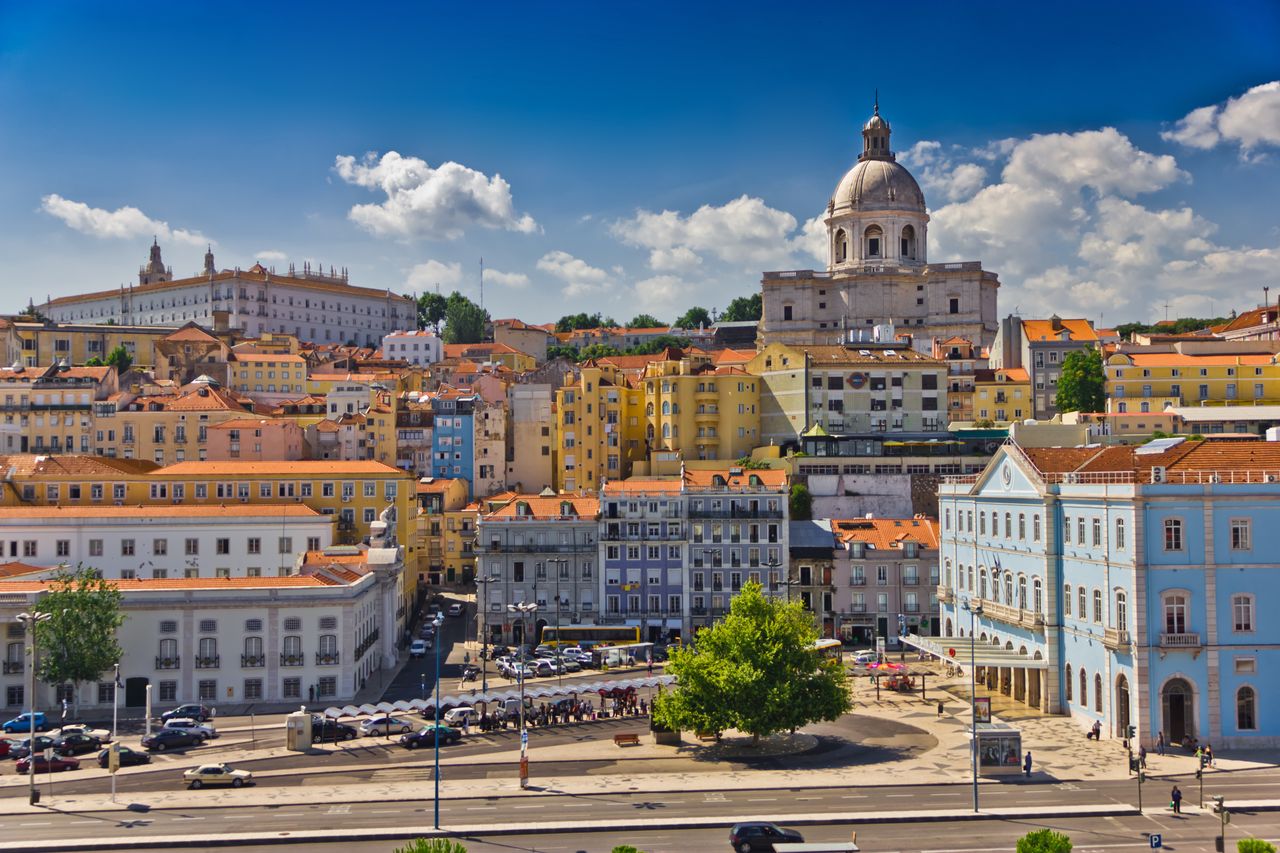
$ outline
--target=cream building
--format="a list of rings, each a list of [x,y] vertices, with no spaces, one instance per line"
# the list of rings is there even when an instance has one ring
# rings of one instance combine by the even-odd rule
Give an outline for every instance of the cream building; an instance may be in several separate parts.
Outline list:
[[[843,176],[826,208],[827,260],[826,271],[799,270],[764,272],[762,283],[763,309],[758,344],[829,344],[858,339],[878,324],[891,323],[920,340],[961,336],[981,346],[990,344],[997,330],[997,274],[983,270],[980,261],[930,264],[927,255],[928,214],[923,193],[913,176],[899,163],[890,147],[890,126],[879,114],[878,107],[863,129],[864,148],[855,165]]]

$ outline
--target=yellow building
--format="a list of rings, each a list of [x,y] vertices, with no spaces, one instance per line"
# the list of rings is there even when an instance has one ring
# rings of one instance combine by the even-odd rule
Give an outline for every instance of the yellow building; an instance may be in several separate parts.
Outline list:
[[[117,374],[114,367],[70,367],[53,364],[44,369],[19,366],[0,369],[0,398],[3,402],[3,420],[0,424],[0,447],[6,452],[65,453],[93,453],[93,414],[96,406],[117,391]]]
[[[517,373],[521,373],[533,370],[537,367],[537,360],[534,356],[502,343],[485,342],[470,344],[445,344],[443,358],[464,360],[482,364],[486,363],[502,365]]]
[[[246,353],[237,351],[233,354],[234,362],[230,367],[232,387],[244,394],[275,395],[281,400],[294,399],[304,396],[307,392],[307,364],[301,356],[294,354],[262,353]]]
[[[1280,402],[1280,356],[1270,352],[1223,352],[1221,347],[1201,347],[1177,344],[1172,351],[1140,350],[1112,354],[1105,362],[1107,410],[1118,413],[1143,413],[1163,411],[1166,406],[1245,405],[1274,405]]]
[[[760,391],[759,378],[738,367],[695,366],[689,359],[654,362],[647,365],[642,379],[644,439],[651,452],[668,451],[679,452],[684,458],[702,460],[735,460],[748,455],[760,444]]]
[[[978,370],[975,375],[973,396],[972,417],[974,421],[989,420],[999,425],[1034,417],[1030,377],[1025,368],[1002,368],[994,370]]]
[[[161,465],[192,460],[204,460],[207,455],[207,428],[252,413],[252,404],[214,382],[200,381],[186,386],[175,395],[148,396],[129,393],[118,394],[93,406],[93,446],[98,455],[128,459],[145,459]]]
[[[445,573],[446,566],[445,555],[446,551],[445,536],[446,514],[459,512],[467,505],[468,485],[466,481],[458,478],[438,478],[424,477],[418,481],[416,488],[418,507],[417,523],[419,549],[417,565],[418,583],[424,586],[434,578],[436,583]],[[460,580],[461,576],[455,563],[453,580]],[[455,553],[459,553],[460,539],[454,539]],[[460,528],[460,517],[455,515],[455,529]]]
[[[481,515],[492,513],[518,496],[516,492],[507,491],[474,501],[458,509],[444,511],[443,553],[444,564],[443,575],[433,568],[429,575],[432,583],[461,583],[468,587],[474,582],[476,566],[476,541],[478,533],[478,522]]]
[[[556,486],[560,491],[597,490],[604,481],[629,477],[632,463],[648,458],[644,440],[642,391],[628,384],[624,374],[616,368],[587,361],[582,367],[578,379],[556,391],[553,414],[557,453]]]
[[[106,325],[102,324],[61,324],[0,320],[0,331],[6,352],[5,365],[20,364],[26,367],[45,367],[64,359],[71,365],[82,365],[93,358],[104,359],[118,346],[124,346],[138,368],[151,368],[155,366],[154,341],[174,332],[172,328]]]

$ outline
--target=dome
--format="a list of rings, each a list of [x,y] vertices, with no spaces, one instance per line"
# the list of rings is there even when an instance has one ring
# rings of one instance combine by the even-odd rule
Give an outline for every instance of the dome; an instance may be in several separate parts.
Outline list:
[[[889,124],[877,112],[864,125],[864,130],[890,130]]]
[[[832,213],[853,210],[900,210],[924,213],[926,208],[923,194],[917,182],[907,169],[890,159],[861,159],[844,175],[831,199]]]

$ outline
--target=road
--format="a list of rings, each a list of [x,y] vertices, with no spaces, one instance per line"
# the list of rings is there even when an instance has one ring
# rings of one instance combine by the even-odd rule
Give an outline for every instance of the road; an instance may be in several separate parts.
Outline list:
[[[446,616],[434,642],[436,646],[424,657],[410,659],[384,691],[383,699],[390,702],[426,698],[434,689],[435,682],[436,652],[439,652],[442,694],[447,693],[450,685],[456,685],[461,676],[461,665],[447,663],[454,644],[465,642],[467,625],[472,607],[468,605],[466,615],[455,617]],[[413,636],[418,637],[416,625]]]

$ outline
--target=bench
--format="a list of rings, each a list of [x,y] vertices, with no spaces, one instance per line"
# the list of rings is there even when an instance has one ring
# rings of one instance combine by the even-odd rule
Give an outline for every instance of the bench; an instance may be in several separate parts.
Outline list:
[[[696,737],[703,742],[716,742],[720,740],[720,736],[717,732],[700,731],[696,733]]]
[[[634,733],[620,733],[613,736],[614,744],[620,747],[624,745],[640,745],[639,735]]]

